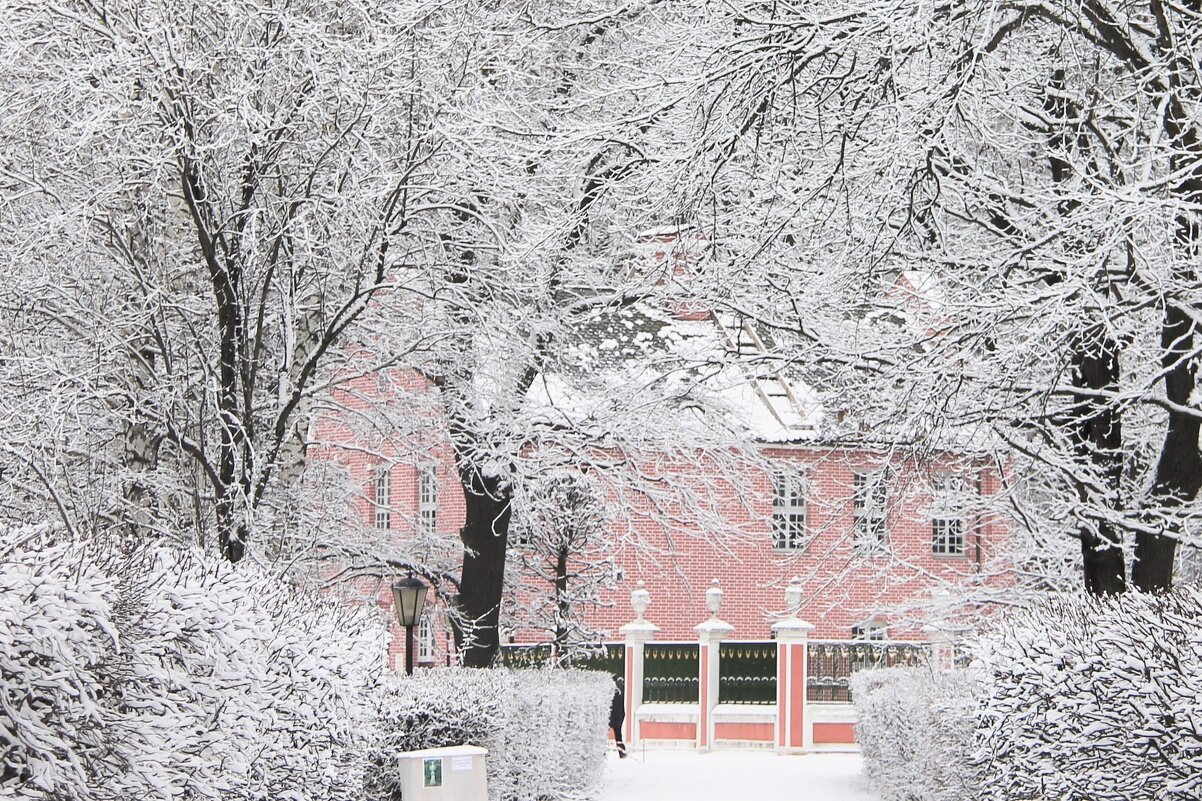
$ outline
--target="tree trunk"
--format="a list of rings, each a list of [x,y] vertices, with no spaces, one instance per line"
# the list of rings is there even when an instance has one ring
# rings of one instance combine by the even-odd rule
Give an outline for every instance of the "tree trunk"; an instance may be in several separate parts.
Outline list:
[[[571,610],[571,605],[567,595],[568,587],[568,560],[569,552],[567,546],[560,546],[556,552],[555,581],[556,623],[555,641],[557,648],[557,652],[562,658],[568,635],[568,628],[566,623]]]
[[[1202,483],[1202,456],[1199,452],[1199,418],[1172,410],[1157,466],[1152,495],[1162,506],[1172,509],[1194,500]],[[1197,367],[1188,354],[1194,347],[1196,324],[1185,312],[1173,305],[1166,310],[1162,333],[1163,361],[1166,369],[1165,382],[1168,399],[1181,406],[1187,406],[1197,380]],[[1162,592],[1172,588],[1177,538],[1174,534],[1139,531],[1136,536],[1132,574],[1133,585],[1144,592]]]
[[[1152,495],[1166,512],[1193,501],[1202,486],[1202,455],[1199,450],[1200,419],[1187,412],[1170,409],[1168,425],[1157,466]],[[1166,301],[1161,333],[1161,360],[1167,399],[1181,409],[1191,408],[1199,370],[1195,350],[1199,332],[1198,323],[1182,305],[1186,300],[1169,296]],[[1179,63],[1175,63],[1164,127],[1173,145],[1172,173],[1183,176],[1173,189],[1176,196],[1194,208],[1202,201],[1202,142],[1185,104],[1179,98]],[[1139,531],[1136,536],[1132,580],[1136,587],[1147,592],[1164,592],[1172,587],[1178,532],[1158,533]],[[1176,267],[1174,271],[1183,286],[1195,286],[1199,278],[1196,266],[1202,251],[1202,218],[1188,207],[1178,213],[1175,220]]]
[[[468,467],[467,473],[461,473],[465,499],[465,522],[460,534],[464,549],[459,606],[462,619],[454,630],[463,665],[467,667],[487,667],[491,665],[499,648],[499,614],[503,589],[507,539],[512,510],[512,490],[496,478],[486,478]]]
[[[1120,367],[1118,356],[1118,345],[1101,325],[1095,325],[1077,340],[1071,357],[1073,385],[1084,391],[1076,395],[1072,415],[1072,431],[1078,460],[1109,495],[1101,501],[1110,509],[1115,506],[1123,470],[1122,431],[1121,413],[1108,395],[1117,391]],[[1087,591],[1096,595],[1123,593],[1126,589],[1126,574],[1121,532],[1105,522],[1081,527],[1079,534],[1082,547],[1084,582]],[[1081,482],[1078,491],[1083,501],[1097,503],[1099,499],[1087,483]]]
[[[1125,560],[1121,545],[1116,543],[1118,536],[1111,527],[1105,525],[1101,536],[1093,532],[1079,531],[1082,547],[1084,582],[1085,590],[1094,595],[1109,595],[1122,593],[1126,591]]]
[[[1118,345],[1102,323],[1091,323],[1072,343],[1069,366],[1074,390],[1073,405],[1064,424],[1073,443],[1075,460],[1083,474],[1077,482],[1077,493],[1081,503],[1113,509],[1120,503],[1119,488],[1123,472],[1122,412],[1116,407],[1114,397],[1118,390],[1121,376]],[[1043,107],[1057,122],[1051,129],[1049,139],[1049,167],[1053,181],[1058,185],[1067,183],[1074,177],[1074,168],[1068,157],[1072,152],[1083,158],[1089,172],[1097,173],[1088,138],[1077,121],[1083,115],[1065,97],[1065,69],[1054,69]],[[1122,532],[1104,522],[1087,522],[1078,527],[1078,536],[1082,547],[1084,587],[1093,595],[1122,594],[1126,589],[1126,571]],[[1059,202],[1058,213],[1068,222],[1080,203],[1072,198]],[[1055,274],[1049,281],[1058,284],[1064,277]],[[1104,294],[1110,289],[1103,285],[1096,288]]]

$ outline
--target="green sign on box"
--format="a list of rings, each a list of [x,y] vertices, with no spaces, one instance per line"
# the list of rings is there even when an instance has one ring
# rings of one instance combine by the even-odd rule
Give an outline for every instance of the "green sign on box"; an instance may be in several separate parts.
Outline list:
[[[423,761],[423,779],[425,787],[442,787],[443,766],[441,758],[425,758]]]

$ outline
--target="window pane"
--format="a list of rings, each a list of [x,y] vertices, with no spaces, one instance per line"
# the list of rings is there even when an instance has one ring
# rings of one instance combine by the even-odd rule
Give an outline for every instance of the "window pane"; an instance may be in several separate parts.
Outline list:
[[[419,468],[419,531],[424,534],[433,534],[436,528],[437,514],[437,475],[436,468],[432,465],[426,465]]]
[[[772,520],[773,548],[780,550],[803,550],[808,543],[807,516],[807,497],[804,473],[782,469],[774,472],[773,477],[774,494]]]
[[[871,553],[885,550],[887,545],[886,515],[887,493],[887,478],[884,470],[871,473],[856,473],[853,477],[854,505],[854,535],[856,547],[862,551]]]
[[[966,526],[963,495],[964,483],[962,477],[954,475],[943,475],[935,478],[932,483],[933,488],[931,505],[932,529],[932,553],[944,555],[961,555],[965,554],[966,536]]]
[[[390,511],[391,469],[381,469],[376,476],[374,484],[374,495],[373,526],[378,529],[391,529],[391,516]]]
[[[433,660],[435,652],[435,630],[430,616],[424,615],[420,620],[418,636],[418,658],[424,661]]]

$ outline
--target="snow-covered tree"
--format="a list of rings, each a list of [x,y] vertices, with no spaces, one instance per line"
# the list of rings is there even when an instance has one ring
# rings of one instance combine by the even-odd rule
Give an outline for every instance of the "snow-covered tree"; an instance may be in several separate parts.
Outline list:
[[[347,336],[349,326],[380,312],[396,266],[422,259],[421,239],[411,232],[420,217],[444,201],[429,177],[428,111],[420,102],[414,32],[427,12],[422,2],[247,4],[222,0],[105,4],[67,1],[10,6],[0,31],[5,98],[0,116],[5,248],[6,402],[20,426],[6,432],[4,477],[16,497],[57,498],[67,522],[81,518],[146,535],[179,532],[219,547],[232,562],[241,559],[254,530],[286,537],[331,500],[299,491],[314,401],[333,383],[376,365],[375,355]],[[403,310],[390,309],[395,340],[410,329]]]
[[[643,302],[662,316],[661,327],[671,320],[673,269],[629,269],[642,263],[632,252],[638,232],[678,221],[673,185],[683,166],[681,135],[689,114],[686,76],[696,69],[696,8],[665,3],[577,2],[467,3],[446,5],[423,26],[423,88],[446,101],[439,108],[432,141],[431,169],[447,181],[454,198],[430,230],[440,246],[428,264],[416,263],[398,272],[398,280],[425,286],[426,331],[438,333],[432,346],[399,360],[430,380],[435,417],[445,429],[465,499],[464,558],[458,582],[456,631],[465,665],[488,665],[498,645],[498,625],[516,486],[552,467],[589,468],[607,496],[629,497],[609,485],[647,485],[659,514],[689,514],[699,532],[711,533],[724,527],[714,497],[649,475],[656,470],[691,472],[680,467],[733,450],[711,447],[728,434],[701,428],[682,438],[682,425],[694,424],[698,376],[681,369],[687,358],[643,366],[642,372],[579,371],[586,335]],[[466,26],[475,26],[470,44],[461,37]],[[679,462],[666,469],[646,461]]]
[[[850,4],[838,0],[805,7],[773,3],[734,3],[728,13],[729,37],[716,51],[700,90],[706,99],[693,190],[721,248],[730,303],[760,317],[844,410],[853,438],[868,432],[908,449],[953,447],[995,454],[1023,490],[1009,495],[1017,519],[1079,538],[1088,590],[1119,593],[1129,581],[1145,591],[1170,587],[1177,542],[1196,542],[1202,465],[1198,439],[1199,249],[1202,245],[1202,142],[1200,138],[1196,3],[978,0],[946,4],[899,0]]]
[[[587,627],[588,612],[601,602],[601,592],[614,588],[619,577],[612,534],[606,511],[605,499],[587,474],[561,469],[518,487],[512,533],[517,534],[512,549],[516,562],[515,623],[532,626],[542,631],[558,657],[570,657],[574,650],[597,642],[597,635]]]
[[[65,520],[194,539],[239,560],[254,536],[271,552],[292,557],[288,539],[331,545],[348,503],[334,463],[307,460],[311,421],[351,390],[344,410],[378,432],[445,426],[467,506],[458,602],[468,664],[486,664],[494,651],[514,482],[547,469],[549,451],[565,463],[619,468],[609,474],[652,486],[651,513],[706,517],[706,492],[668,489],[663,479],[725,435],[698,429],[684,439],[664,400],[690,408],[698,376],[671,366],[634,375],[616,391],[597,377],[577,394],[605,401],[569,414],[547,377],[577,359],[572,332],[647,297],[667,311],[673,271],[628,270],[630,244],[642,229],[678,222],[675,177],[680,174],[701,14],[694,6],[608,2],[300,3],[277,7],[212,0],[110,6],[64,0],[16,6],[1,30],[6,92],[0,136],[5,197],[5,339],[15,357],[4,363],[13,425],[4,452],[13,513],[56,499]],[[356,379],[376,380],[390,367],[422,374],[437,391],[424,399],[376,406],[357,393]],[[413,559],[366,542],[357,544],[356,569],[370,558],[390,569]]]

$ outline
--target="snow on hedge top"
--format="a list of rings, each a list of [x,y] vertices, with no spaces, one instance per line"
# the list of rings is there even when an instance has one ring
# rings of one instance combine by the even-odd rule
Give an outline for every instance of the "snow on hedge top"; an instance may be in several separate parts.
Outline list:
[[[234,567],[211,555],[151,546],[132,552],[0,530],[0,796],[32,799],[50,796],[87,801],[114,799],[320,799],[326,801],[357,798],[361,784],[365,699],[383,662],[382,630],[364,613],[296,590],[250,564]]]

